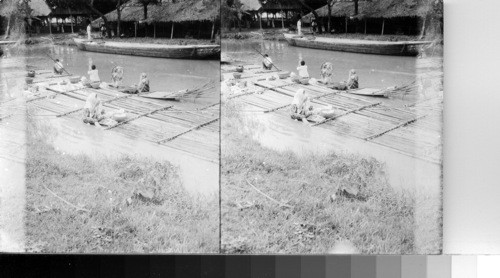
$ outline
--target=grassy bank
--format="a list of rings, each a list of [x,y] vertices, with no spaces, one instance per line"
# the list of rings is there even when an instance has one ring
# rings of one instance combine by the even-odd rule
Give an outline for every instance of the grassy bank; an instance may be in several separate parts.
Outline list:
[[[26,176],[26,250],[33,252],[67,252],[72,253],[107,252],[218,252],[218,196],[195,196],[188,193],[183,187],[177,173],[177,169],[166,161],[156,161],[142,157],[122,156],[117,158],[103,157],[96,158],[85,155],[70,155],[57,150],[50,144],[50,132],[46,126],[35,124],[32,120],[29,125],[28,138]]]
[[[360,157],[334,153],[297,155],[291,152],[279,152],[262,146],[253,140],[249,132],[243,132],[241,127],[246,125],[236,111],[239,109],[235,103],[228,103],[223,107],[222,146],[222,167],[221,171],[222,183],[222,249],[227,253],[325,253],[346,241],[352,243],[358,252],[373,254],[409,254],[415,251],[414,197],[410,193],[393,190],[385,179],[384,166],[375,160]]]
[[[257,29],[242,29],[240,32],[238,29],[232,30],[223,30],[221,37],[222,39],[231,40],[270,40],[285,41],[283,34],[283,29],[275,28],[277,29],[265,29],[261,30]]]

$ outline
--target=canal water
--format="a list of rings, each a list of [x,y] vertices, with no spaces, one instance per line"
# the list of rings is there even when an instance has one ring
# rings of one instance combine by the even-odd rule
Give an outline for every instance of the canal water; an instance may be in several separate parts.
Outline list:
[[[373,55],[321,50],[297,47],[290,47],[286,42],[280,41],[246,41],[244,42],[233,41],[222,43],[222,52],[228,54],[232,58],[249,63],[261,63],[262,57],[256,50],[263,54],[268,54],[272,61],[281,70],[295,72],[300,60],[305,60],[310,76],[315,78],[320,79],[320,67],[325,62],[332,62],[334,69],[333,75],[335,81],[342,81],[347,80],[350,69],[355,69],[359,77],[360,87],[381,88],[385,88],[390,86],[406,84],[415,80],[417,59],[414,57],[406,57]]]
[[[220,102],[220,74],[219,61],[181,60],[106,54],[81,51],[72,46],[45,45],[25,48],[21,51],[12,51],[6,55],[13,57],[20,55],[19,59],[31,68],[46,70],[52,70],[53,62],[50,57],[61,60],[67,71],[75,75],[88,77],[87,72],[90,65],[95,64],[99,72],[101,81],[111,84],[111,70],[118,65],[124,68],[123,85],[136,85],[142,72],[147,73],[152,91],[175,91],[197,87],[210,81],[214,82],[215,88],[196,100],[189,99],[174,103],[180,108],[188,109],[193,106],[199,107]],[[214,194],[218,193],[219,167],[218,162],[203,160],[182,151],[158,145],[100,129],[87,125],[79,124],[75,125],[74,120],[51,117],[34,117],[38,120],[43,121],[53,132],[53,145],[60,151],[66,154],[79,154],[84,153],[95,157],[103,155],[109,156],[130,155],[150,158],[154,160],[166,160],[178,167],[183,184],[191,193]],[[45,113],[41,110],[35,113]]]
[[[249,120],[258,120],[261,128],[254,131],[254,137],[265,146],[280,150],[292,149],[299,153],[333,151],[355,154],[372,156],[387,164],[390,182],[394,187],[410,189],[423,187],[435,191],[440,189],[441,167],[437,164],[419,160],[390,150],[384,147],[370,144],[358,139],[334,135],[319,128],[314,128],[306,124],[291,124],[289,119],[278,116],[272,113],[262,114],[252,114]],[[310,76],[319,79],[320,65],[327,61],[332,62],[334,66],[334,78],[339,81],[347,79],[349,69],[356,69],[360,80],[360,87],[383,88],[411,83],[418,78],[418,59],[414,57],[406,57],[374,55],[329,51],[288,46],[287,42],[277,41],[264,41],[242,42],[233,41],[222,43],[223,53],[236,60],[251,64],[260,64],[262,57],[254,49],[258,50],[269,55],[278,68],[289,71],[295,71],[299,60],[304,59],[308,65]],[[376,98],[381,101],[388,105],[400,107],[424,97],[429,97],[415,94],[402,97],[393,97],[386,99]]]

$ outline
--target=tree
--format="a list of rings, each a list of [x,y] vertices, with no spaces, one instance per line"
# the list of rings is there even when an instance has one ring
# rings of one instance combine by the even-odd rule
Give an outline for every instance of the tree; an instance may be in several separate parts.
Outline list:
[[[238,0],[224,0],[221,5],[221,18],[223,19],[222,24],[224,25],[230,29],[231,27],[231,23],[236,23],[237,21],[240,30],[241,32],[241,24],[240,22],[244,12],[242,9],[242,3]]]
[[[27,21],[29,25],[31,25],[32,15],[32,10],[30,6],[30,0],[5,0],[0,2],[0,15],[7,17],[7,27],[6,27],[4,39],[7,39],[11,34],[12,27],[20,27],[19,31],[23,34],[24,25]],[[29,28],[29,32],[31,32],[31,28]]]
[[[328,15],[327,28],[327,32],[330,33],[331,31],[331,15],[332,7],[336,1],[334,0],[327,0]]]
[[[148,19],[147,18],[148,10],[148,5],[153,4],[158,4],[159,2],[159,0],[138,0],[139,3],[143,6],[144,14],[144,20]]]
[[[121,31],[121,13],[123,9],[127,6],[126,3],[130,0],[117,0],[116,8],[117,14],[117,36],[120,37]]]

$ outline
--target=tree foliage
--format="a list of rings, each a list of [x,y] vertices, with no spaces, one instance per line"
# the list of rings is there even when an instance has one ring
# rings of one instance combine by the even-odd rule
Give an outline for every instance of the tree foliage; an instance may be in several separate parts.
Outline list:
[[[239,25],[244,12],[242,9],[243,4],[238,0],[222,0],[220,12],[221,12],[222,25],[225,27],[230,27],[232,23],[237,22],[238,22]]]

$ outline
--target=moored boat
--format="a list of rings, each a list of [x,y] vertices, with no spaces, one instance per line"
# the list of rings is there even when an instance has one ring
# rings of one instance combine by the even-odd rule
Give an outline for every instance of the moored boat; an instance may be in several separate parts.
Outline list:
[[[109,41],[92,41],[74,38],[74,42],[80,50],[87,51],[105,53],[127,55],[141,56],[162,58],[181,59],[220,59],[220,45],[166,45],[162,44],[140,43],[119,42]]]
[[[399,41],[395,42],[391,41],[374,41],[366,40],[344,39],[321,37],[312,37],[298,36],[295,34],[286,34],[285,32],[284,37],[288,43],[293,46],[311,48],[334,51],[384,55],[403,56],[414,56],[418,55],[421,47],[433,43],[430,41]]]
[[[356,95],[369,96],[382,97],[386,97],[388,96],[387,91],[383,89],[367,88],[360,88],[362,89],[357,89],[347,90],[346,93],[354,94]]]

